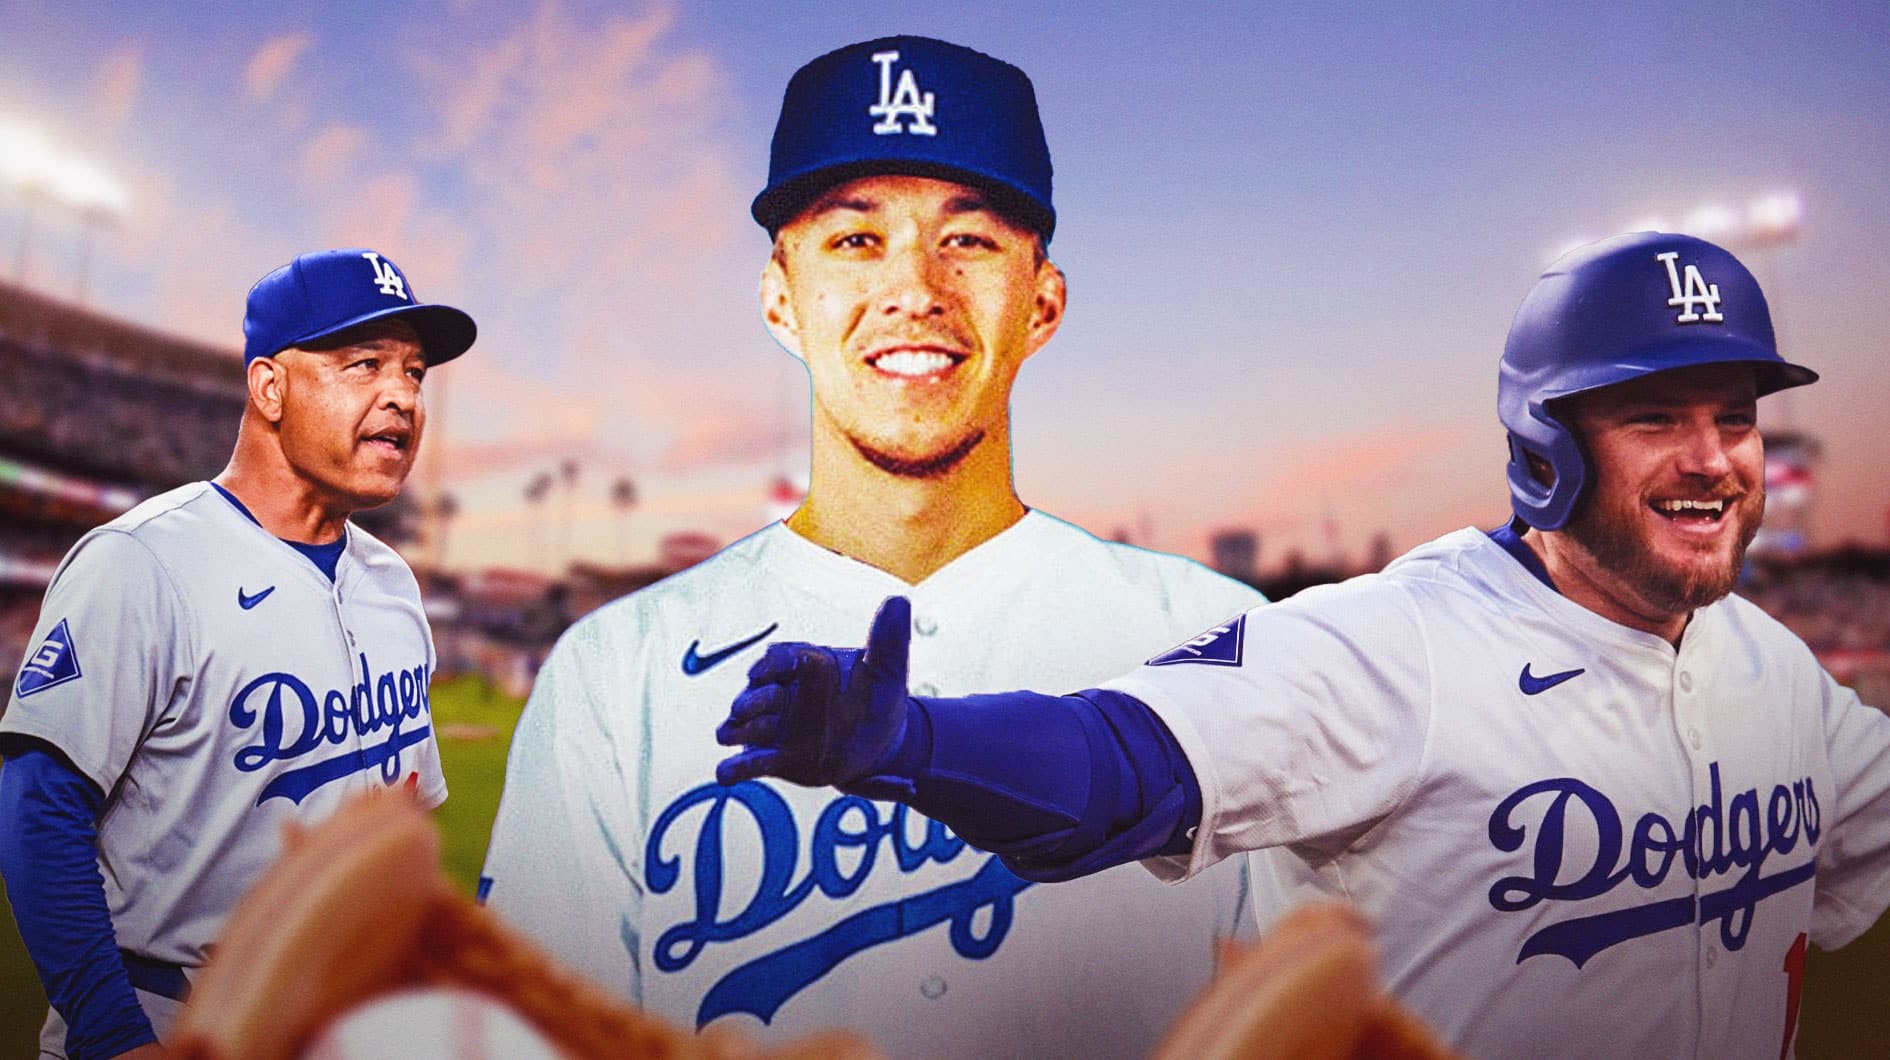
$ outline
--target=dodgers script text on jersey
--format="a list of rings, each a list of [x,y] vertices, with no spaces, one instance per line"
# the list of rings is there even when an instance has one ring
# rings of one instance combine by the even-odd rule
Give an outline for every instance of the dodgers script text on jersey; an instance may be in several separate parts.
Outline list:
[[[894,1055],[1142,1055],[1211,973],[1215,939],[1250,923],[1243,866],[1232,861],[1182,889],[1164,886],[1133,865],[1059,887],[1032,887],[937,823],[900,805],[777,783],[715,784],[713,728],[767,640],[854,637],[886,596],[906,592],[914,599],[911,678],[919,695],[998,689],[1045,670],[1074,690],[1137,662],[1151,645],[1178,639],[1258,603],[1257,593],[1188,561],[1104,542],[1037,512],[914,586],[814,544],[776,523],[699,566],[600,610],[567,633],[541,673],[514,740],[505,795],[488,859],[489,903],[585,972],[664,1016],[695,1027],[723,1020],[772,1039],[837,1025],[856,1028]]]
[[[1179,877],[1235,850],[1266,847],[1250,858],[1262,911],[1319,895],[1346,895],[1376,915],[1388,986],[1469,1055],[1508,1055],[1524,1040],[1600,1056],[1688,1055],[1776,1055],[1792,1033],[1806,943],[1842,946],[1876,919],[1890,883],[1890,859],[1881,840],[1884,772],[1868,768],[1890,756],[1890,725],[1820,669],[1807,647],[1737,596],[1697,610],[1678,644],[1611,622],[1556,593],[1483,532],[1467,529],[1419,548],[1378,575],[1316,590],[1245,615],[1243,635],[1268,649],[1239,666],[1154,665],[1110,683],[1153,707],[1183,745],[1203,784],[1203,819],[1191,857],[1150,863]],[[1493,984],[1465,995],[1462,982]]]
[[[413,577],[397,554],[352,525],[333,584],[306,558],[256,524],[205,482],[156,496],[83,538],[62,563],[47,594],[33,651],[14,688],[0,731],[48,741],[113,799],[99,825],[99,855],[118,944],[151,959],[192,967],[200,965],[226,914],[276,856],[283,821],[319,819],[354,791],[412,780],[427,807],[445,800],[427,693],[434,653]]]

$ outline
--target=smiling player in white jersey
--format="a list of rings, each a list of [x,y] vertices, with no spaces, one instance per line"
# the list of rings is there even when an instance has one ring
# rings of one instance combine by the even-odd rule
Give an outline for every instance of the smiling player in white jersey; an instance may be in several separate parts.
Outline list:
[[[1255,591],[1183,559],[1106,542],[1020,503],[1011,483],[1009,396],[1018,367],[1056,332],[1065,305],[1064,278],[1043,249],[1053,230],[1049,159],[1030,82],[1017,68],[953,44],[905,36],[849,46],[807,64],[786,89],[767,185],[753,211],[776,241],[762,280],[762,313],[776,340],[807,363],[814,394],[812,479],[800,510],[691,569],[597,611],[567,632],[542,669],[516,733],[486,868],[489,905],[600,982],[687,1026],[732,1026],[774,1041],[820,1027],[853,1027],[893,1055],[1142,1056],[1211,973],[1216,941],[1249,920],[1242,868],[1232,862],[1177,891],[1130,867],[1069,889],[1034,888],[942,828],[894,803],[764,783],[717,786],[712,728],[767,637],[850,637],[889,593],[915,600],[913,672],[920,688],[959,695],[1045,673],[1065,688],[1083,687],[1142,658],[1147,643],[1173,640],[1258,603]]]
[[[1842,946],[1873,924],[1890,901],[1890,719],[1829,677],[1803,642],[1751,604],[1729,594],[1763,510],[1763,453],[1756,398],[1817,376],[1778,357],[1766,304],[1752,275],[1725,250],[1689,237],[1642,232],[1583,248],[1552,266],[1520,307],[1501,363],[1498,410],[1510,435],[1513,524],[1492,533],[1467,528],[1420,547],[1383,571],[1249,612],[1117,679],[1070,697],[1015,692],[960,700],[908,696],[902,600],[889,603],[861,652],[771,645],[718,736],[744,748],[718,770],[728,783],[760,775],[898,794],[1030,878],[1055,881],[1135,858],[1172,880],[1251,850],[1262,910],[1322,894],[1356,901],[1377,923],[1387,985],[1468,1056],[1787,1056],[1797,1024],[1806,945]]]
[[[425,421],[420,381],[430,368],[462,354],[474,341],[475,323],[457,308],[418,303],[401,271],[377,253],[354,248],[304,255],[261,280],[250,293],[245,320],[248,399],[231,463],[220,476],[156,496],[80,539],[53,575],[33,643],[1,720],[0,867],[24,939],[53,1005],[41,1041],[42,1057],[153,1054],[227,914],[279,852],[284,823],[319,820],[353,792],[402,783],[430,808],[446,798],[428,704],[433,646],[414,577],[397,553],[348,521],[349,514],[393,500],[412,465]]]

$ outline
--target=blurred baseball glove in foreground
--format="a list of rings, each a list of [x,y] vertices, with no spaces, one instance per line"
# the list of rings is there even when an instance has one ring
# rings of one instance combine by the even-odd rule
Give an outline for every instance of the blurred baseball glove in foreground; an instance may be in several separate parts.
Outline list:
[[[196,980],[168,1045],[183,1060],[282,1060],[304,1056],[395,1055],[414,1060],[440,1056],[554,1056],[566,1058],[674,1058],[678,1060],[876,1056],[861,1040],[841,1033],[817,1035],[768,1051],[734,1034],[693,1035],[643,1013],[552,961],[541,950],[455,890],[439,868],[440,841],[430,821],[410,798],[389,794],[360,798],[317,827],[291,832],[284,855],[233,913],[211,958]],[[367,1001],[380,1012],[343,1017]],[[351,1050],[350,1044],[384,1032],[379,1042]]]
[[[1156,1053],[1156,1060],[1365,1060],[1447,1060],[1455,1056],[1426,1025],[1378,987],[1375,952],[1367,921],[1351,907],[1340,903],[1318,903],[1297,908],[1254,945],[1228,944],[1215,980],[1177,1021]]]
[[[813,1035],[770,1051],[733,1032],[689,1033],[630,1006],[557,963],[494,916],[457,893],[439,868],[440,839],[423,812],[409,797],[378,795],[356,800],[317,828],[291,831],[284,856],[235,911],[174,1029],[170,1048],[182,1060],[328,1060],[391,1055],[417,1060],[435,1057],[660,1058],[707,1060],[876,1056],[866,1042],[842,1032]],[[1158,1060],[1245,1058],[1443,1060],[1452,1055],[1425,1026],[1377,988],[1374,950],[1365,920],[1347,906],[1323,903],[1296,910],[1256,945],[1228,947],[1220,975],[1173,1027],[1157,1053]]]

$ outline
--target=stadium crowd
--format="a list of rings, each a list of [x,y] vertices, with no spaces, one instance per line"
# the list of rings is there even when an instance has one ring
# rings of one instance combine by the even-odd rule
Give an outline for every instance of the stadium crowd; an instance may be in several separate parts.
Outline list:
[[[0,363],[5,365],[9,385],[0,388],[0,448],[40,466],[155,490],[215,473],[226,461],[233,444],[244,398],[240,375],[232,371],[230,380],[180,380],[142,371],[120,359],[47,348],[0,336]]]

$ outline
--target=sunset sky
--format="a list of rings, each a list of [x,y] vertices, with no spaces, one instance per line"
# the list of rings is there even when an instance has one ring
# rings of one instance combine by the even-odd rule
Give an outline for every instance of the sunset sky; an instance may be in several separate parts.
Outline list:
[[[1401,550],[1457,525],[1495,525],[1506,513],[1494,370],[1512,313],[1537,274],[1563,247],[1649,223],[1698,228],[1701,210],[1790,191],[1804,204],[1797,240],[1747,257],[1770,294],[1785,354],[1824,373],[1823,383],[1761,404],[1761,425],[1813,431],[1826,445],[1815,524],[1820,540],[1885,542],[1890,523],[1885,414],[1890,408],[1890,77],[1885,77],[1890,5],[1603,4],[1571,5],[1250,4],[1127,5],[501,2],[135,4],[0,0],[0,122],[29,126],[126,183],[129,211],[92,235],[88,303],[113,314],[236,349],[248,285],[301,250],[372,245],[402,264],[422,297],[467,308],[482,329],[475,351],[430,378],[429,456],[464,510],[449,541],[453,564],[544,566],[566,557],[650,559],[661,534],[690,527],[728,541],[763,524],[771,478],[805,472],[807,375],[762,329],[754,292],[769,243],[749,218],[783,87],[798,65],[836,46],[898,31],[945,37],[1017,63],[1034,79],[1056,168],[1059,227],[1050,252],[1070,276],[1070,312],[1058,337],[1024,369],[1015,397],[1016,480],[1023,500],[1107,535],[1123,527],[1157,547],[1202,556],[1212,528],[1258,529],[1265,567],[1291,549],[1359,555],[1380,530]],[[76,293],[81,228],[0,188],[0,268],[62,298]],[[521,496],[526,482],[569,458],[581,465],[574,491],[534,520]],[[625,524],[608,504],[609,484],[627,474],[641,497]]]

